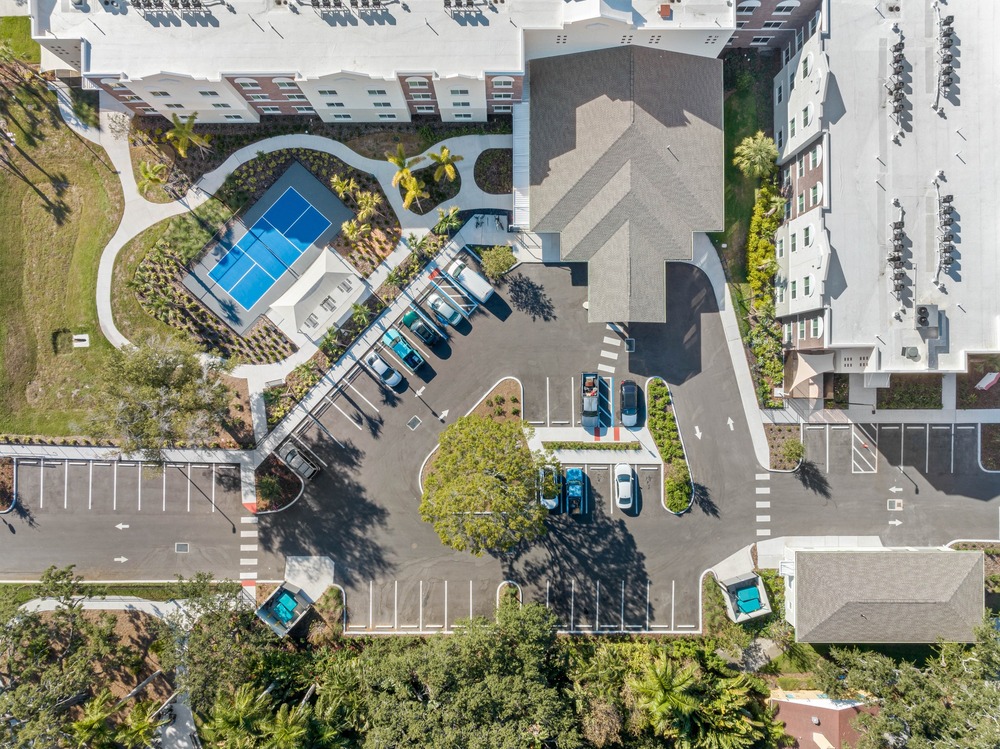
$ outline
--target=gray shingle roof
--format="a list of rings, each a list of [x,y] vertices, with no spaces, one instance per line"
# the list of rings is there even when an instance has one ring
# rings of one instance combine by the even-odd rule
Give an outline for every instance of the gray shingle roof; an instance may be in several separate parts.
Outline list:
[[[567,262],[590,262],[590,319],[594,321],[664,322],[665,318],[665,260],[691,260],[693,231],[719,231],[724,225],[722,101],[722,65],[720,60],[626,45],[618,48],[533,60],[530,64],[531,115],[530,134],[532,231],[560,233],[561,258]]]
[[[975,551],[878,549],[869,551],[816,550],[795,552],[795,611],[796,639],[801,642],[830,643],[920,643],[937,641],[969,642],[975,639],[974,628],[981,623],[984,613],[984,564],[982,552]]]

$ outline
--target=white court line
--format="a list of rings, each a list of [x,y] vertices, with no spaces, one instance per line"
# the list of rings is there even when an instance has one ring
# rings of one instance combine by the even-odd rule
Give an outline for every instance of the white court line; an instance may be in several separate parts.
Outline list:
[[[607,372],[611,372],[611,373],[615,372],[615,368],[602,363],[597,366],[599,371]]]
[[[756,509],[769,509],[771,504],[770,501],[756,501]]]
[[[258,544],[240,544],[240,552],[258,552]]]
[[[770,522],[770,515],[757,515],[756,517],[756,521],[759,522]]]
[[[619,338],[608,336],[603,337],[603,343],[608,345],[619,346],[621,345],[621,339]]]
[[[768,473],[756,473],[755,476],[755,480],[761,481],[762,480],[770,480],[772,474]]]
[[[757,529],[756,534],[759,537],[766,537],[771,535],[771,531],[768,529]]]
[[[242,530],[239,535],[243,538],[258,538],[259,532],[255,530]]]
[[[609,359],[616,360],[619,358],[619,354],[617,352],[607,351],[600,351],[600,356]]]
[[[354,387],[352,383],[348,382],[347,385],[356,393],[370,406],[378,413],[380,413],[379,409],[361,393],[358,389]]]
[[[770,487],[755,487],[755,490],[756,494],[769,494],[770,492]]]

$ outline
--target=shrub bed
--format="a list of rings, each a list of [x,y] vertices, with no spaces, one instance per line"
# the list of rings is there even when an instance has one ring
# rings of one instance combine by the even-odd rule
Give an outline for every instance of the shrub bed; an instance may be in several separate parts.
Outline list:
[[[431,165],[411,172],[415,178],[425,183],[429,197],[416,199],[410,206],[409,210],[413,213],[419,215],[425,215],[444,203],[449,201],[456,197],[461,189],[461,177],[456,173],[455,181],[450,181],[445,178],[440,181],[435,181],[433,176],[437,166]],[[401,198],[405,199],[406,191],[400,183],[399,191]]]
[[[640,449],[642,447],[636,442],[605,442],[583,441],[545,441],[541,443],[545,450],[588,450],[621,451]]]
[[[512,149],[487,149],[480,154],[474,166],[474,176],[476,184],[487,194],[508,194],[512,192]]]
[[[780,470],[793,470],[798,464],[800,459],[796,457],[796,451],[802,444],[799,439],[800,435],[800,426],[792,424],[765,424],[764,428],[768,443],[770,458],[770,468]]]
[[[962,409],[989,409],[1000,408],[1000,385],[993,386],[989,391],[976,391],[975,386],[987,374],[1000,371],[1000,356],[992,355],[968,356],[968,373],[958,373],[956,378],[957,406]]]
[[[980,459],[983,467],[992,471],[1000,471],[1000,424],[981,424],[981,452]]]
[[[258,511],[274,510],[284,508],[297,497],[302,487],[302,480],[280,460],[275,455],[271,454],[256,468],[255,475],[257,506]]]
[[[890,387],[877,389],[877,409],[942,409],[942,376],[934,374],[896,374],[891,377]]]
[[[668,387],[661,380],[655,379],[648,382],[647,393],[648,427],[664,463],[664,487],[666,508],[673,513],[681,513],[689,508],[692,500],[692,488],[690,475],[674,416]]]

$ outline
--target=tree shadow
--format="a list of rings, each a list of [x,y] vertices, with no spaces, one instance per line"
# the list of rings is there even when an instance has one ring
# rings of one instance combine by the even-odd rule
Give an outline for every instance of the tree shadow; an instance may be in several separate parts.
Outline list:
[[[539,319],[545,322],[555,320],[557,316],[552,299],[545,292],[543,286],[521,273],[508,278],[506,283],[509,293],[510,301],[515,309],[530,316],[533,322]]]
[[[25,523],[30,528],[38,528],[38,523],[30,508],[26,506],[23,502],[18,501],[15,506],[12,514],[19,520]],[[13,529],[13,525],[9,527]]]
[[[796,472],[795,475],[804,488],[809,490],[826,498],[830,498],[832,494],[828,480],[813,461],[803,460]]]
[[[705,514],[715,518],[719,518],[720,514],[718,507],[712,498],[710,490],[700,483],[695,483],[693,493],[693,506],[698,508]]]

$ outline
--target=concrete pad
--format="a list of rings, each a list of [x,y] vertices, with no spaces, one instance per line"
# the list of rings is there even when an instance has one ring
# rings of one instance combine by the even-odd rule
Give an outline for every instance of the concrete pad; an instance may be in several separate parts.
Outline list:
[[[317,601],[334,581],[335,577],[335,563],[329,557],[323,556],[308,557],[300,556],[291,556],[286,559],[285,580],[299,587],[313,602]]]

